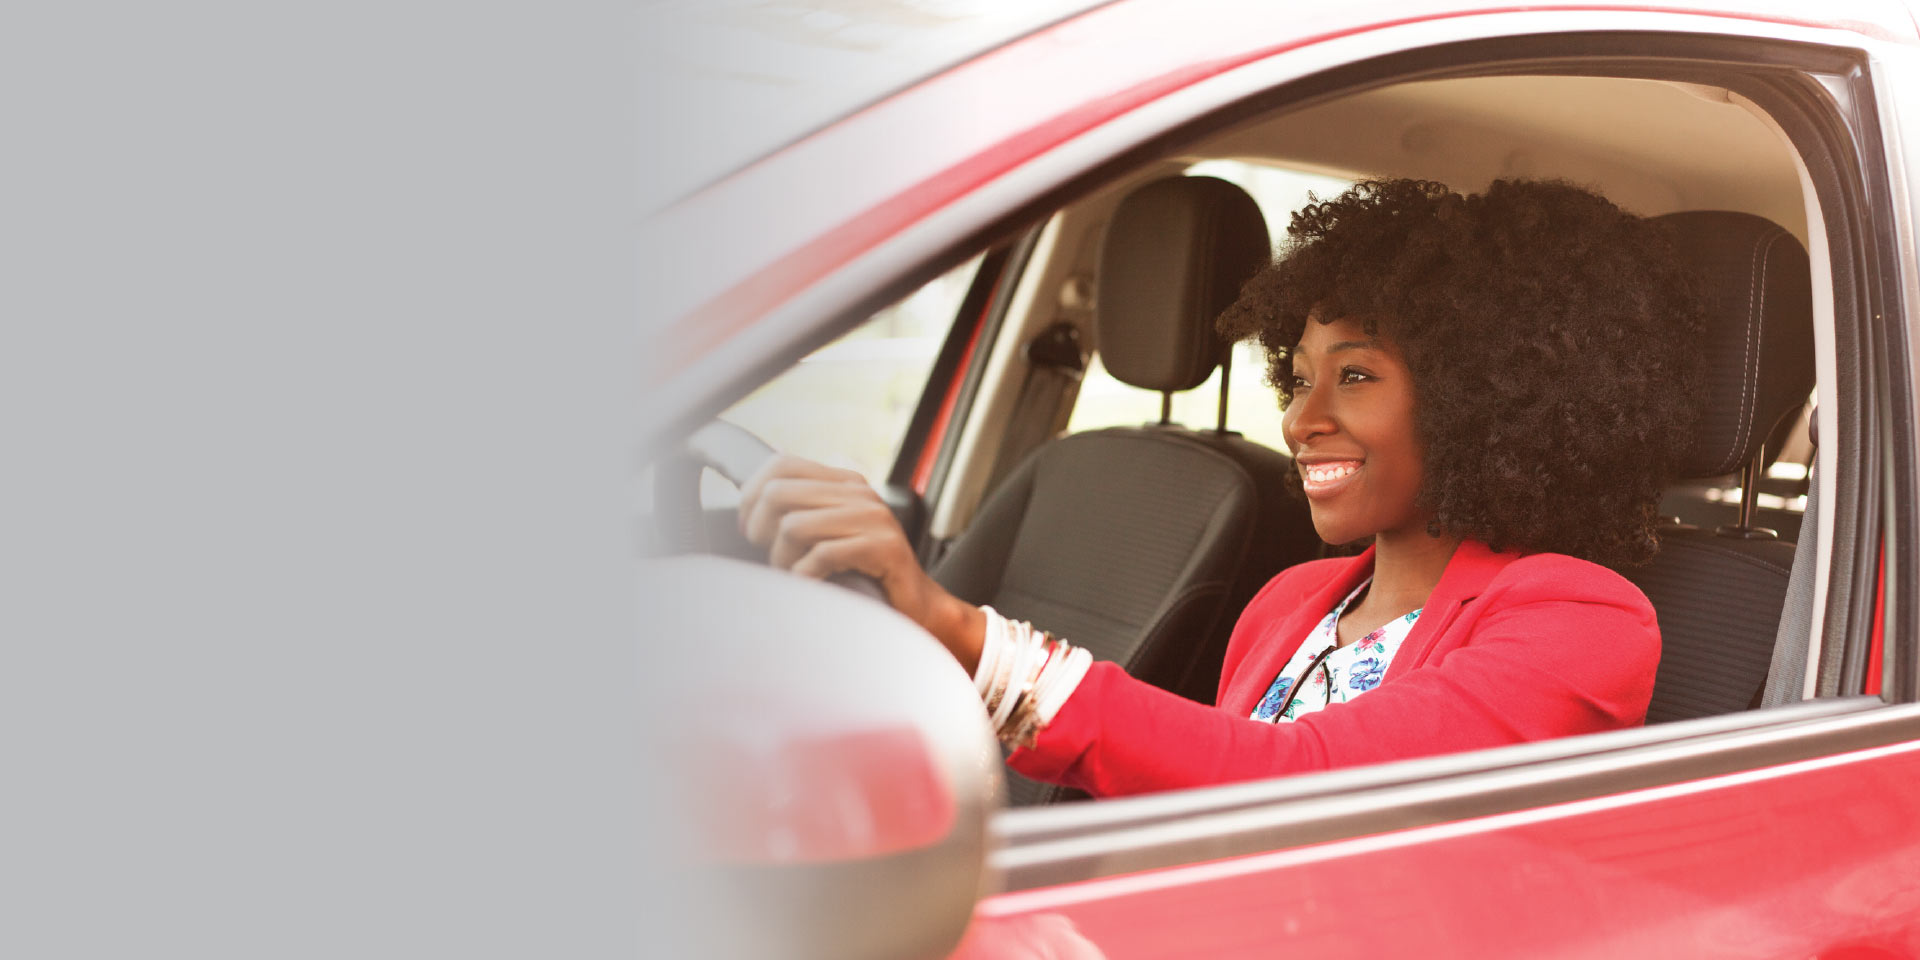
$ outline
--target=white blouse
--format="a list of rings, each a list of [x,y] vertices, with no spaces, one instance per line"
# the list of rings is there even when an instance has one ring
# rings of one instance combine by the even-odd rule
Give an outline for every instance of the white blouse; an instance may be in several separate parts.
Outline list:
[[[1415,610],[1384,625],[1346,647],[1339,647],[1337,626],[1342,613],[1371,583],[1370,577],[1346,596],[1313,630],[1277,676],[1250,718],[1270,722],[1289,722],[1334,704],[1346,702],[1378,686],[1400,645],[1415,624],[1421,611]],[[1299,675],[1313,665],[1305,681]]]

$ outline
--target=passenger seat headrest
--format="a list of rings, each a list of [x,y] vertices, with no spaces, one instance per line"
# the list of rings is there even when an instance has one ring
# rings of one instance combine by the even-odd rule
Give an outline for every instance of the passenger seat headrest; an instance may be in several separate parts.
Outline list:
[[[1173,177],[1150,182],[1124,197],[1112,216],[1100,251],[1095,307],[1098,347],[1108,372],[1125,383],[1156,391],[1183,391],[1202,384],[1224,357],[1229,345],[1215,330],[1215,319],[1235,300],[1243,284],[1272,258],[1265,220],[1253,199],[1237,185],[1211,177]]]
[[[1798,413],[1815,385],[1815,369],[1809,258],[1797,239],[1765,218],[1731,211],[1689,211],[1656,217],[1673,231],[1676,252],[1699,280],[1707,311],[1702,367],[1706,393],[1692,448],[1676,467],[1681,478],[1717,477],[1735,472],[1753,460],[1763,442],[1782,419]]]

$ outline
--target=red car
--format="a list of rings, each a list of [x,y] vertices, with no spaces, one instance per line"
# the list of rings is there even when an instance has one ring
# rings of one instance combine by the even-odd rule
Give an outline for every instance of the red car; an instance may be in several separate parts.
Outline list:
[[[647,697],[690,844],[694,876],[717,879],[703,912],[674,919],[677,935],[716,955],[871,957],[1667,956],[1920,957],[1920,616],[1914,325],[1920,305],[1914,174],[1920,167],[1920,26],[1903,2],[1602,2],[1477,5],[1450,0],[1304,5],[1218,0],[1120,0],[986,14],[930,3],[665,12],[649,33],[648,136],[687,147],[649,171],[642,231],[642,603],[651,616],[641,664],[675,662]],[[860,469],[884,492],[933,573],[960,594],[1087,638],[1149,680],[1204,700],[1243,588],[1328,548],[1256,490],[1244,515],[1180,520],[1224,498],[1204,471],[1158,466],[1142,443],[1280,450],[1277,410],[1244,347],[1198,388],[1178,390],[1152,370],[1197,323],[1177,306],[1217,242],[1201,207],[1139,225],[1128,205],[1156,183],[1209,176],[1254,199],[1274,237],[1291,209],[1366,176],[1418,176],[1472,191],[1501,176],[1561,177],[1593,186],[1629,210],[1687,225],[1734,337],[1702,351],[1744,350],[1710,411],[1744,434],[1731,460],[1669,492],[1671,559],[1632,575],[1655,602],[1667,648],[1648,724],[1638,729],[1267,781],[1096,802],[1007,778],[968,680],[928,636],[866,597],[768,571],[734,531],[729,490],[698,471],[743,475],[770,446]],[[1203,566],[1224,586],[1199,609],[1172,600]],[[1115,319],[1122,289],[1160,306],[1164,322]],[[1125,521],[1150,494],[1174,532]]]

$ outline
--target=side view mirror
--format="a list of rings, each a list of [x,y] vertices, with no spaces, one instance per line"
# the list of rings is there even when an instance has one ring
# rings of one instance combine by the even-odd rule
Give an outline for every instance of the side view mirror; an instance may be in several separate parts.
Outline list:
[[[970,680],[936,640],[893,610],[843,589],[720,557],[696,556],[641,561],[639,657],[643,743],[656,758],[643,774],[664,791],[685,821],[677,831],[692,874],[707,883],[711,902],[688,932],[706,956],[808,958],[942,958],[960,941],[982,889],[989,838],[986,822],[1003,798],[1000,755]]]

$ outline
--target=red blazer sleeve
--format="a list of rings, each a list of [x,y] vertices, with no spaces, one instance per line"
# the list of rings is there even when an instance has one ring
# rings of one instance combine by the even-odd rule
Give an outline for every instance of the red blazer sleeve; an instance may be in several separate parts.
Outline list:
[[[1015,770],[1037,779],[1068,784],[1104,796],[1193,787],[1416,757],[1631,726],[1643,721],[1659,656],[1659,637],[1652,607],[1634,586],[1607,570],[1569,557],[1545,554],[1514,561],[1483,593],[1464,602],[1433,641],[1416,646],[1411,634],[1382,686],[1350,702],[1285,724],[1269,724],[1179,697],[1134,679],[1114,664],[1097,664],[1032,747],[1010,758]],[[1222,688],[1249,659],[1242,648],[1232,658]],[[1288,585],[1277,578],[1262,594],[1270,604]],[[1421,617],[1449,615],[1430,606]]]

